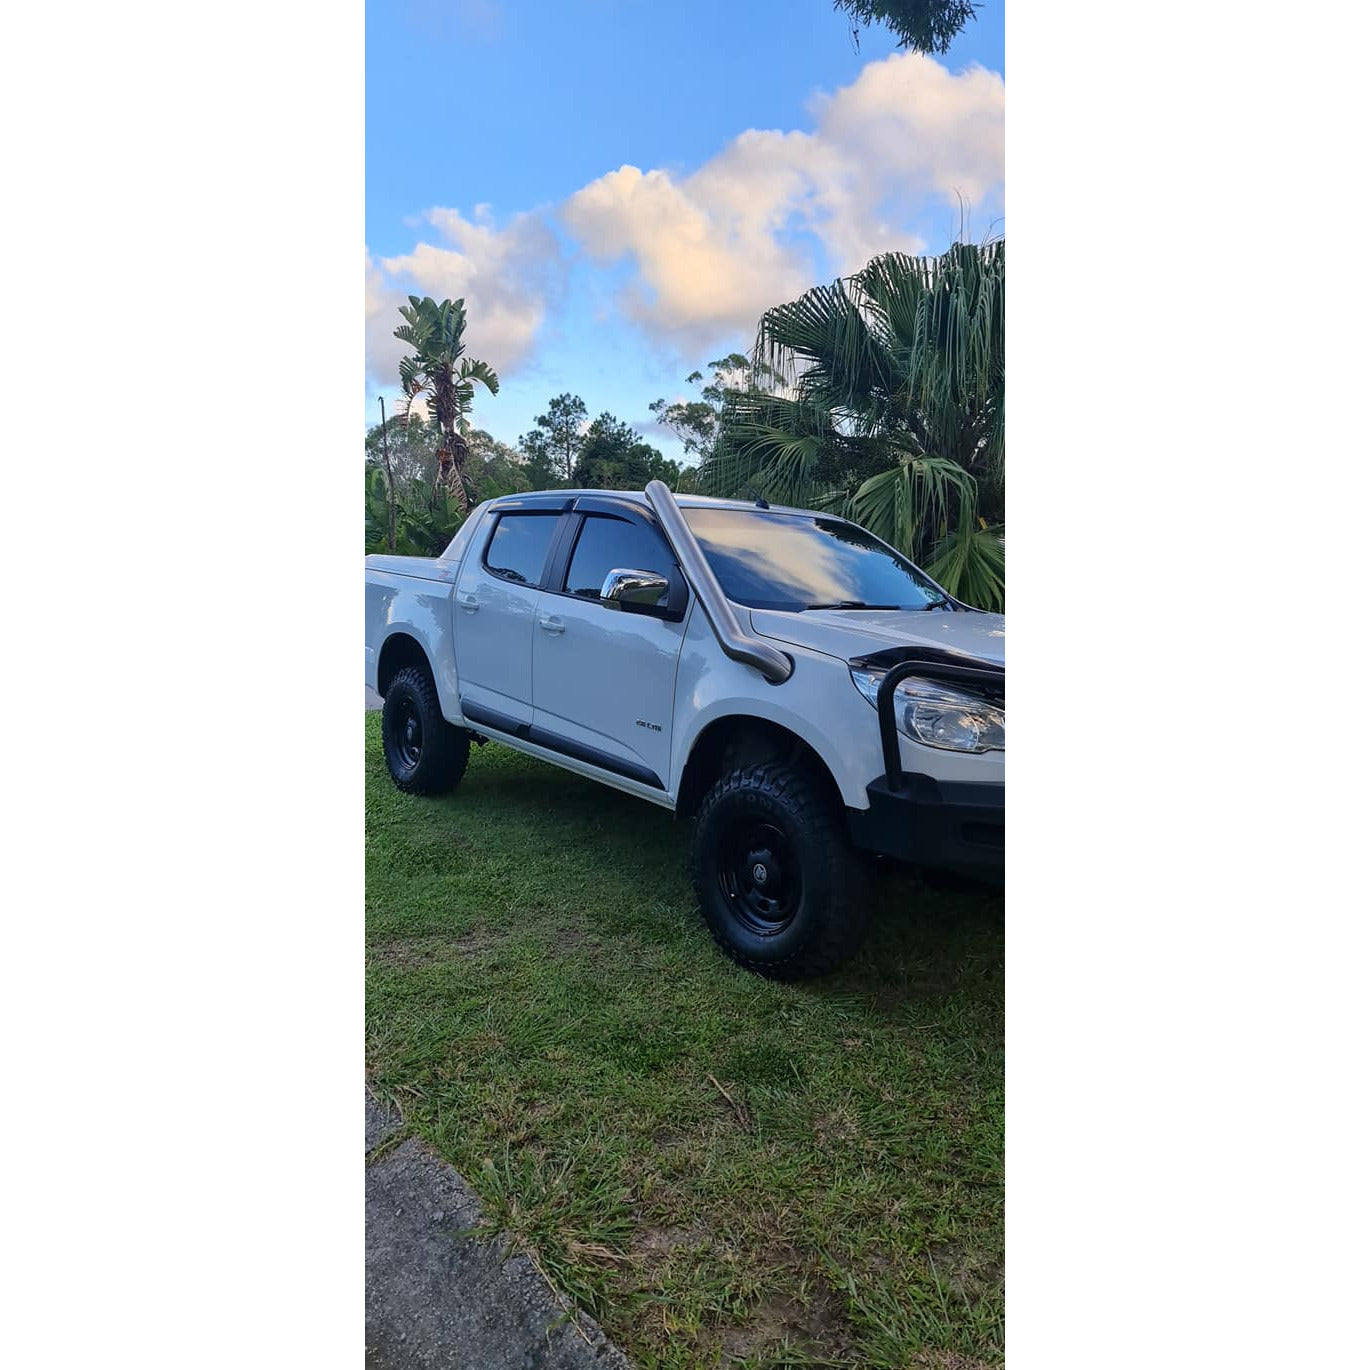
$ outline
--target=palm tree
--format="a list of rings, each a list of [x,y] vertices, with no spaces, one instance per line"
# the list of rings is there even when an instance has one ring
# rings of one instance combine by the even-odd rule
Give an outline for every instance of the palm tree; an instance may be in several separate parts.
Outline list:
[[[405,400],[404,417],[407,424],[415,401],[422,398],[440,432],[433,492],[444,489],[451,493],[463,517],[472,505],[473,491],[465,465],[469,450],[466,439],[475,381],[484,385],[492,395],[498,393],[499,379],[487,363],[465,356],[464,332],[467,320],[464,299],[436,301],[429,297],[410,296],[408,304],[398,307],[405,324],[395,329],[394,336],[414,350],[400,359],[399,370]]]
[[[759,325],[753,365],[775,368],[784,383],[775,391],[730,391],[717,455],[701,471],[702,484],[717,493],[739,495],[750,486],[782,502],[839,510],[928,568],[953,594],[983,607],[1002,608],[1004,595],[1003,508],[1004,468],[1004,241],[979,246],[958,244],[940,257],[915,258],[896,252],[875,258],[859,272],[767,311]]]

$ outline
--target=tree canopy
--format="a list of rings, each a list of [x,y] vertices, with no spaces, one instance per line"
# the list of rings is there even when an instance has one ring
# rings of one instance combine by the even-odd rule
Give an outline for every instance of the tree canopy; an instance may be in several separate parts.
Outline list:
[[[812,289],[796,300],[767,310],[759,326],[755,357],[783,378],[776,392],[730,391],[715,455],[700,473],[704,488],[723,495],[744,495],[750,485],[782,503],[839,510],[922,564],[954,594],[987,608],[1003,603],[1004,351],[1004,242],[981,246],[958,244],[940,257],[913,258],[899,252],[877,257],[852,277]]]
[[[535,418],[535,429],[520,438],[519,445],[540,474],[546,473],[546,483],[570,484],[581,443],[581,429],[587,417],[585,402],[578,396],[563,392],[549,402],[547,412]]]
[[[437,301],[430,297],[409,296],[408,304],[398,307],[404,322],[393,335],[413,349],[399,360],[400,383],[406,400],[403,415],[406,422],[413,416],[415,403],[421,400],[438,429],[436,482],[447,488],[463,512],[470,507],[472,491],[466,473],[468,416],[477,382],[494,394],[499,390],[499,376],[484,362],[466,356],[463,337],[467,320],[464,299]]]
[[[686,377],[686,384],[698,387],[698,399],[681,399],[670,402],[663,398],[650,403],[649,410],[657,421],[680,441],[686,453],[705,463],[712,459],[720,432],[723,413],[730,393],[735,390],[768,390],[776,379],[775,373],[763,362],[755,363],[743,354],[734,353],[707,363],[710,374],[707,379],[698,369]]]
[[[605,412],[594,421],[583,437],[572,479],[574,485],[589,488],[640,490],[652,479],[660,479],[673,486],[679,486],[681,465],[668,459],[656,448],[645,442],[634,427]]]
[[[900,46],[924,53],[945,54],[954,39],[974,16],[979,5],[966,0],[835,0],[834,8],[851,16],[853,37],[859,42],[859,27],[879,23],[889,28],[900,40]]]

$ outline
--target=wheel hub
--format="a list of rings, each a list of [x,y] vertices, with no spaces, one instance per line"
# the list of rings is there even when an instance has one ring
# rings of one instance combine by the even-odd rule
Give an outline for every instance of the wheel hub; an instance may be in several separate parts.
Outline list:
[[[406,764],[411,767],[418,765],[422,752],[422,724],[417,712],[412,706],[407,707],[402,715],[397,721],[397,743],[400,754]]]
[[[719,885],[736,917],[750,930],[761,935],[774,935],[789,925],[798,909],[801,891],[798,862],[788,838],[776,825],[765,821],[739,825],[723,841],[718,871]]]

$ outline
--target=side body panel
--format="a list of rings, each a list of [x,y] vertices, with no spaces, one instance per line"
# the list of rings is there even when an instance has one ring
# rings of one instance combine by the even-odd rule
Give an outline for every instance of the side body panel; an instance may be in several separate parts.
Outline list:
[[[567,515],[563,541],[548,569],[533,642],[534,733],[563,744],[569,752],[664,793],[670,772],[675,677],[691,595],[684,577],[650,512],[632,502],[610,496],[577,500],[574,512]],[[607,608],[597,596],[604,578],[613,569],[644,569],[666,577],[669,585],[663,616]]]
[[[781,725],[807,742],[828,766],[848,808],[868,809],[867,784],[884,774],[877,713],[852,683],[846,662],[823,653],[787,644],[784,649],[795,659],[794,674],[781,685],[769,685],[758,671],[724,656],[703,613],[696,606],[690,616],[678,669],[671,773],[668,789],[674,803],[693,744],[712,721],[732,715],[756,717]],[[1003,753],[963,754],[925,747],[900,736],[904,769],[951,781],[1003,783]]]
[[[432,667],[444,716],[451,722],[461,725],[459,682],[453,633],[452,598],[461,563],[474,533],[485,518],[490,500],[474,508],[440,558],[429,559],[372,555],[365,560],[365,679],[370,688],[377,689],[380,657],[386,638],[402,632],[416,639],[424,649]]]
[[[845,665],[832,658],[800,648],[786,648],[796,663],[793,675],[781,685],[769,685],[758,670],[729,659],[720,648],[705,615],[696,605],[690,616],[678,670],[670,795],[676,799],[689,755],[700,734],[715,720],[737,714],[777,723],[803,739],[827,762],[848,807],[866,807],[865,785],[880,772],[880,749],[876,717],[851,683]],[[854,702],[870,715],[867,721],[848,708],[835,688],[842,683]],[[868,722],[869,736],[861,736],[853,721]]]
[[[611,611],[597,601],[546,593],[541,602],[533,641],[534,723],[552,733],[601,752],[628,767],[652,773],[665,788],[670,770],[673,718],[671,704],[685,624],[652,617]]]
[[[486,516],[474,533],[466,549],[452,602],[452,629],[458,652],[462,699],[473,706],[489,710],[524,725],[532,721],[532,637],[537,607],[543,596],[539,589],[500,578],[483,567],[483,553],[496,520]]]
[[[366,684],[377,689],[380,656],[386,639],[399,632],[416,638],[426,652],[433,671],[444,715],[451,721],[460,721],[458,684],[452,640],[450,604],[457,564],[441,559],[429,563],[435,578],[427,579],[368,564],[366,572],[365,602]]]

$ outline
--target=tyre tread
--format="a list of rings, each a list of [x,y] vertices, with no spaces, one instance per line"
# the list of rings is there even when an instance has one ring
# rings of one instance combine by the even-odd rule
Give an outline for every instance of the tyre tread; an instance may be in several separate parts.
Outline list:
[[[388,768],[395,784],[402,792],[418,795],[438,795],[450,792],[463,778],[469,759],[469,734],[463,729],[448,723],[443,716],[435,684],[430,673],[419,666],[406,666],[396,673],[387,690],[382,727],[388,737],[388,707],[397,687],[412,689],[418,695],[423,717],[424,742],[420,762],[411,775],[398,775],[391,761],[388,743],[384,747]]]
[[[807,770],[785,762],[769,761],[737,768],[719,777],[698,808],[690,851],[690,876],[702,908],[711,892],[706,888],[699,835],[716,806],[734,794],[760,791],[782,802],[805,831],[806,843],[823,863],[824,877],[832,894],[814,933],[787,958],[760,961],[729,943],[712,918],[704,919],[721,950],[743,968],[769,978],[791,980],[823,975],[849,959],[865,938],[870,923],[866,864],[849,843],[844,816],[825,786]]]

